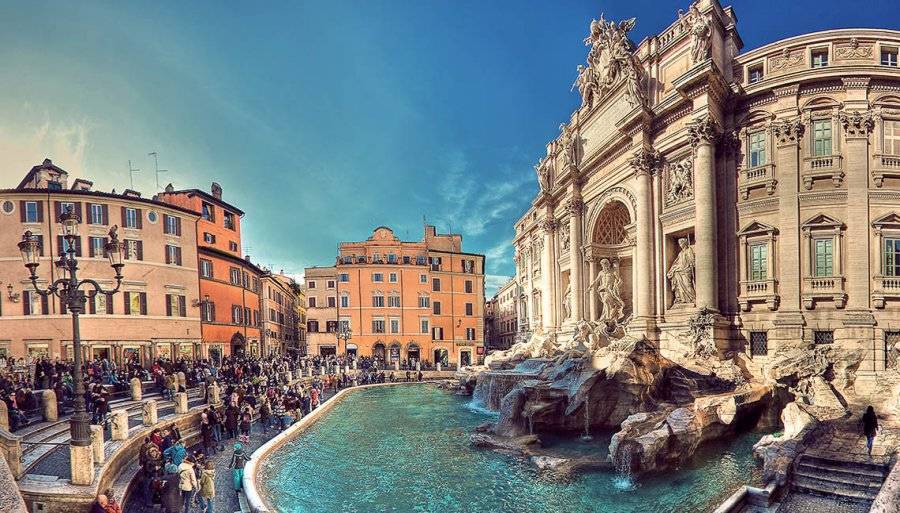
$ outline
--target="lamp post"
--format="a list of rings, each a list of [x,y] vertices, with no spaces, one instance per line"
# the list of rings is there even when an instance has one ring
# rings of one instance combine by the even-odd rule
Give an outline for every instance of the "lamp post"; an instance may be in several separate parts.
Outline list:
[[[76,241],[80,220],[70,207],[57,218],[63,229],[63,238],[66,244],[55,264],[60,273],[60,278],[56,280],[45,289],[39,288],[36,270],[39,265],[39,255],[38,240],[30,231],[25,231],[22,240],[18,244],[25,266],[30,271],[30,280],[35,291],[43,297],[58,296],[72,315],[74,363],[73,381],[74,387],[74,412],[70,422],[71,445],[79,447],[89,446],[91,442],[89,417],[85,409],[85,390],[82,371],[82,358],[79,321],[79,315],[84,312],[86,294],[82,287],[89,284],[95,293],[110,296],[119,290],[123,277],[121,273],[123,266],[123,243],[118,240],[115,225],[109,230],[109,237],[104,247],[111,266],[115,271],[116,287],[111,290],[105,290],[93,279],[77,279],[78,263],[76,259]]]
[[[347,345],[348,341],[352,338],[352,331],[348,325],[342,323],[338,331],[337,335],[338,341],[343,340],[345,348],[345,354],[347,350]],[[338,353],[339,355],[340,342],[338,342]]]

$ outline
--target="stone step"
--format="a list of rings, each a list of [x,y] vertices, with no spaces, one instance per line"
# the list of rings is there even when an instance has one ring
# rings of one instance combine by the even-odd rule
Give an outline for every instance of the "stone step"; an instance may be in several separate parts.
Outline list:
[[[795,476],[793,480],[793,487],[794,489],[815,494],[829,496],[835,496],[854,501],[873,501],[879,491],[870,489],[862,490],[855,489],[847,486],[802,476]]]
[[[882,477],[886,476],[889,470],[889,465],[877,461],[868,462],[856,460],[840,460],[809,453],[805,453],[801,459],[801,463],[808,463],[814,466],[833,467],[837,467],[852,470],[857,470],[875,472],[880,472]]]
[[[883,480],[879,478],[874,478],[870,476],[845,474],[846,475],[834,475],[827,473],[819,472],[805,468],[798,468],[795,472],[795,476],[802,477],[849,488],[864,490],[880,490]]]
[[[853,468],[840,464],[828,462],[817,462],[804,458],[798,465],[798,470],[803,469],[819,474],[826,475],[831,475],[836,477],[845,476],[866,476],[882,483],[886,476],[886,471],[881,469]]]

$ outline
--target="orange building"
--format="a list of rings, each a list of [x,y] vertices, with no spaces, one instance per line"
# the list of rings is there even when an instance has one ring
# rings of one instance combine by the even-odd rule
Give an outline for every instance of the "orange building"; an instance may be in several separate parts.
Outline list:
[[[373,357],[386,363],[405,361],[441,362],[444,366],[474,364],[483,358],[484,255],[461,252],[462,238],[459,234],[436,234],[434,226],[426,226],[423,239],[415,242],[400,241],[388,227],[378,227],[366,241],[340,243],[337,262],[334,271],[337,286],[331,291],[335,300],[326,297],[326,306],[334,305],[338,333],[343,326],[351,329],[352,337],[346,342],[331,334],[338,354],[351,353]],[[328,283],[318,283],[317,273],[307,272],[308,296],[313,291],[322,289],[329,290]],[[310,327],[310,351],[316,352],[312,346],[315,330]],[[310,320],[314,316],[310,305]]]
[[[261,344],[261,279],[265,272],[241,255],[240,223],[244,212],[222,200],[222,188],[214,182],[209,193],[196,189],[176,190],[170,185],[157,196],[157,200],[201,213],[197,224],[198,265],[203,355],[215,360],[224,355],[248,353],[256,356],[266,351]]]

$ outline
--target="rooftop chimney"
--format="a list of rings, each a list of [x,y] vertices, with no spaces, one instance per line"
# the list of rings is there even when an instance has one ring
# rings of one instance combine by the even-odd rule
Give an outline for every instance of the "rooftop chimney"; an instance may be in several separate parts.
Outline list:
[[[221,186],[217,183],[213,182],[211,186],[211,192],[212,196],[219,200],[223,199],[222,198],[222,190]]]
[[[174,188],[172,183],[169,183],[165,188],[165,192],[168,193],[172,193],[174,192]]]

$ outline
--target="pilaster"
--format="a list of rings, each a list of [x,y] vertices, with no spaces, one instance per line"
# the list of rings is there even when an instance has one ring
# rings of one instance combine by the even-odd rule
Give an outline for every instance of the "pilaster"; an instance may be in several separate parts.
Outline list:
[[[695,223],[695,242],[696,306],[718,312],[718,289],[717,285],[718,273],[717,240],[717,219],[715,145],[720,133],[719,125],[714,119],[707,115],[694,121],[688,128],[688,134],[694,151]]]

